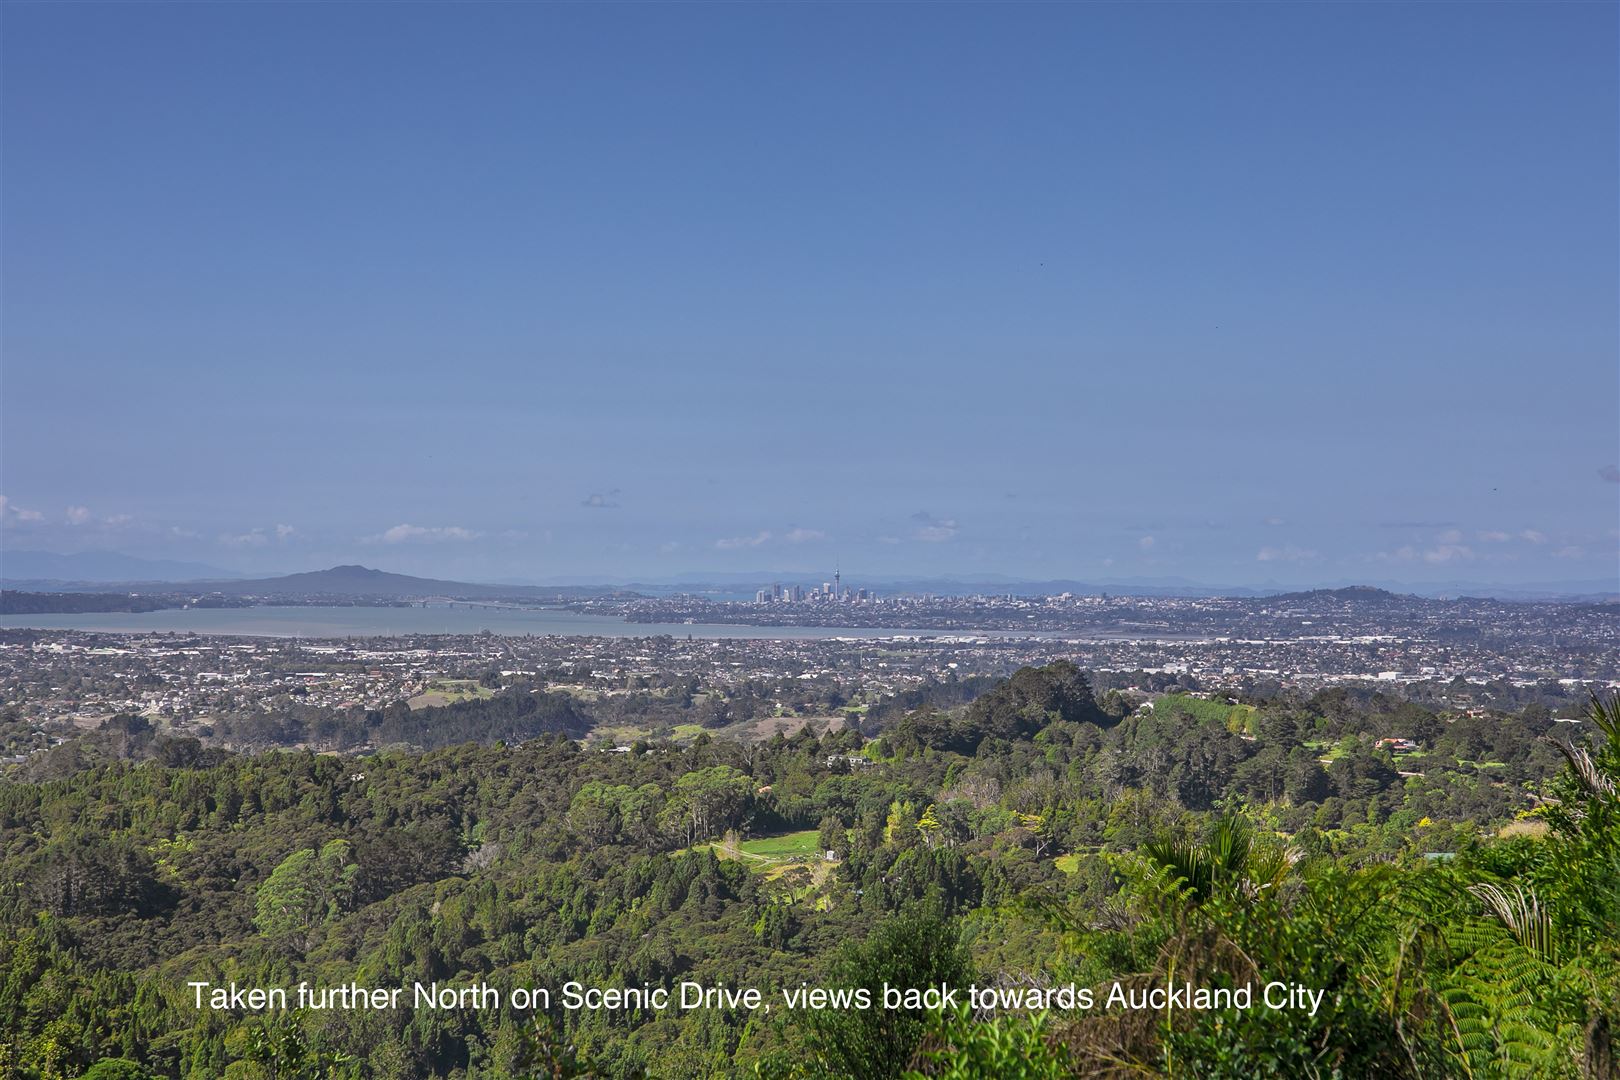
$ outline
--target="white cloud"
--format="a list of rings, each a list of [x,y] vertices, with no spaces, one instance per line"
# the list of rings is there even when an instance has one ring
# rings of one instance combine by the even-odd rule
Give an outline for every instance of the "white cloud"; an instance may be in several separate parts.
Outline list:
[[[0,494],[0,521],[37,522],[42,521],[44,516],[41,512],[20,507],[12,504],[8,497]]]
[[[680,549],[681,545],[678,541],[670,540],[660,545],[659,550],[662,553],[668,554]]]
[[[767,530],[763,530],[752,536],[736,537],[719,539],[715,541],[715,547],[721,550],[734,550],[748,548],[756,548],[766,543],[771,539],[773,534]]]
[[[1547,542],[1547,538],[1545,534],[1539,531],[1531,529],[1526,529],[1519,534],[1520,538],[1532,544],[1542,544]]]
[[[133,517],[128,514],[116,514],[110,516],[105,519],[105,524],[112,527],[121,527],[129,524],[133,521]]]
[[[581,502],[582,506],[589,508],[618,508],[620,504],[615,498],[620,494],[620,490],[616,488],[604,493],[600,492],[591,493]]]
[[[1502,531],[1488,530],[1478,533],[1478,541],[1486,543],[1503,543],[1512,540],[1512,534]]]
[[[945,542],[955,537],[959,530],[956,519],[938,518],[927,511],[919,511],[910,516],[919,525],[912,535],[915,540],[932,543]]]
[[[787,542],[795,544],[817,541],[825,538],[825,532],[818,530],[796,527],[788,532],[785,536]]]
[[[262,547],[270,543],[272,537],[282,543],[297,532],[293,526],[278,523],[271,530],[264,527],[255,527],[246,532],[235,534],[222,534],[218,541],[225,546],[239,548]],[[169,531],[173,535],[183,537],[196,535],[186,530],[171,527]]]
[[[1142,536],[1138,541],[1138,547],[1144,551],[1150,551],[1156,544],[1156,538],[1151,535]]]
[[[1273,516],[1264,519],[1264,524],[1273,527],[1277,527],[1286,524],[1285,518]]]
[[[1584,548],[1576,545],[1567,545],[1556,550],[1552,553],[1555,558],[1568,559],[1579,559],[1584,557],[1586,553]]]
[[[1461,531],[1457,529],[1453,528],[1444,531],[1439,534],[1437,538],[1438,542],[1443,545],[1453,545],[1460,544],[1463,538]]]
[[[1436,564],[1457,561],[1469,561],[1475,558],[1475,553],[1468,547],[1458,544],[1442,544],[1424,552],[1422,556],[1425,562]]]
[[[85,506],[69,506],[66,511],[66,519],[68,523],[76,526],[88,523],[91,519],[91,511]]]
[[[477,539],[481,533],[459,526],[428,527],[405,523],[391,527],[376,537],[367,538],[365,542],[378,542],[391,545],[414,543],[464,542]]]
[[[268,543],[268,538],[262,528],[256,528],[247,532],[238,534],[222,534],[219,538],[219,542],[227,547],[242,548],[263,546]]]
[[[1256,557],[1257,561],[1266,562],[1278,561],[1287,562],[1303,562],[1316,560],[1320,557],[1318,551],[1302,548],[1289,544],[1278,547],[1262,547]]]

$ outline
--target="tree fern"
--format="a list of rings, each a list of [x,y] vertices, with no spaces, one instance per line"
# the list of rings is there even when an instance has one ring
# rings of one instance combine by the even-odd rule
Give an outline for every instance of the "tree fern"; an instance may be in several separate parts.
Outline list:
[[[1489,912],[1520,945],[1550,961],[1556,961],[1556,941],[1551,914],[1542,905],[1534,892],[1515,885],[1506,890],[1492,883],[1470,885],[1468,891],[1482,901]]]
[[[1455,945],[1470,954],[1460,966],[1440,978],[1436,987],[1456,1061],[1465,1075],[1482,1080],[1498,1078],[1551,1078],[1577,1075],[1578,1026],[1560,1020],[1554,989],[1560,980],[1558,971],[1543,955],[1514,939],[1509,931],[1496,921],[1475,920],[1454,929]]]

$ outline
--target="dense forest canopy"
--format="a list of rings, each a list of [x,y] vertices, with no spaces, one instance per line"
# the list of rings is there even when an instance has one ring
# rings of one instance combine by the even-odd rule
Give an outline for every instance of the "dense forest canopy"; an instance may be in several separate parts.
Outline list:
[[[1173,692],[1134,704],[1062,662],[912,701],[876,722],[747,741],[723,737],[604,746],[587,738],[594,718],[576,699],[513,684],[479,700],[334,718],[333,739],[420,746],[359,754],[276,749],[236,753],[156,732],[138,716],[122,716],[51,754],[29,781],[0,783],[0,1076],[337,1077],[718,1076],[1127,1076],[1614,1076],[1612,1026],[1620,1014],[1620,715],[1594,700],[1586,725],[1556,725],[1541,711],[1455,715],[1373,692],[1327,691],[1307,699],[1241,700]],[[946,985],[996,991],[1007,1008],[752,1009],[747,1007],[564,1009],[555,993],[571,981],[589,987],[833,988]],[[500,1007],[296,1009],[197,1008],[192,982],[221,986],[496,986]],[[1181,983],[1228,991],[1225,1008],[1079,1009],[1057,991],[1137,995]],[[1276,983],[1317,995],[1315,1008],[1236,1007],[1230,994]],[[551,987],[551,1008],[513,1008],[512,989]]]

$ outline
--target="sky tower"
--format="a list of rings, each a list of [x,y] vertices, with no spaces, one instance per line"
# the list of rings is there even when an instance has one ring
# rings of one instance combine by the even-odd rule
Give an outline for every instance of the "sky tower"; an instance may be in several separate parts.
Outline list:
[[[835,562],[834,597],[837,600],[842,600],[841,581],[841,570]]]

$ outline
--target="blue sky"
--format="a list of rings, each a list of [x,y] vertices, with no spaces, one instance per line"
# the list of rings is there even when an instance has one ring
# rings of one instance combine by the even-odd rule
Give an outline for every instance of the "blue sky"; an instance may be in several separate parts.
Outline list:
[[[549,579],[828,567],[866,576],[941,573],[1259,582],[1614,579],[1620,561],[1620,406],[1617,17],[1615,4],[700,5],[7,4],[4,9],[0,526],[10,549],[110,549],[258,572],[353,562],[442,576]]]

